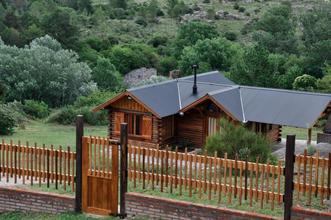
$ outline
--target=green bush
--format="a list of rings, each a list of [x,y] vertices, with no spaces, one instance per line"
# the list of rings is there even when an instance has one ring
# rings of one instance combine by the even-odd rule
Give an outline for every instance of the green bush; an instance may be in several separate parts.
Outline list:
[[[48,122],[55,122],[60,124],[65,125],[73,124],[77,115],[77,114],[73,106],[67,106],[58,110],[48,118]]]
[[[240,5],[236,2],[233,7],[233,9],[238,10],[240,6],[238,6]]]
[[[17,124],[13,113],[12,110],[9,109],[7,105],[3,104],[1,104],[0,107],[0,134],[3,135],[8,135],[13,133],[14,132],[14,128]]]
[[[107,111],[93,112],[92,111],[92,107],[86,107],[88,106],[77,108],[73,106],[68,106],[60,109],[49,117],[48,122],[55,122],[64,125],[74,124],[76,119],[77,114],[78,115],[83,115],[84,121],[86,123],[90,125],[105,125],[108,123],[107,118]]]
[[[245,10],[245,7],[239,7],[238,11],[241,12],[245,12],[246,8]]]
[[[44,102],[42,101],[40,102],[32,100],[25,100],[25,102],[23,106],[23,110],[26,114],[31,116],[35,118],[46,118],[49,114],[49,110],[48,105]]]
[[[97,106],[103,103],[116,96],[118,94],[114,92],[104,91],[96,91],[87,96],[81,96],[77,98],[73,105],[76,109],[79,108],[86,106],[96,107]]]
[[[307,155],[309,156],[313,156],[316,152],[316,148],[310,145],[307,147]]]
[[[244,160],[248,156],[249,161],[254,161],[258,156],[260,162],[265,162],[269,159],[274,160],[271,154],[270,141],[264,137],[251,131],[247,129],[241,125],[235,125],[227,120],[222,118],[220,121],[220,131],[215,134],[208,137],[206,143],[205,148],[209,154],[213,154],[216,150],[219,156],[224,156],[225,153],[227,153],[229,158],[234,158],[237,153],[241,160]]]
[[[83,115],[84,121],[86,123],[90,125],[107,125],[108,123],[108,119],[107,121],[108,115],[107,111],[92,112],[90,107],[84,107],[77,110],[76,111],[76,115]]]
[[[228,40],[233,41],[237,40],[237,34],[234,32],[228,31],[224,33],[224,37]]]

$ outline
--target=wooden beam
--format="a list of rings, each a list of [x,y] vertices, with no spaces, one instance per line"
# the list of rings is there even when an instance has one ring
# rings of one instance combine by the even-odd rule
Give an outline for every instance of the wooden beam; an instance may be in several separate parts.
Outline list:
[[[308,129],[307,138],[307,144],[310,145],[312,140],[312,128],[310,128]]]

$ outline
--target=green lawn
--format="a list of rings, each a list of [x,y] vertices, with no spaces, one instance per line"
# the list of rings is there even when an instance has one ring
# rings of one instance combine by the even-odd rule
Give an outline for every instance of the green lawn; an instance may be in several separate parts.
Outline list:
[[[296,139],[307,140],[308,130],[308,129],[299,128],[284,126],[282,128],[282,137],[285,138],[286,138],[286,135],[290,134],[294,134],[296,135]],[[316,141],[317,135],[318,132],[322,132],[322,129],[320,128],[316,128],[314,127],[312,131],[312,140]]]
[[[16,128],[13,135],[4,136],[0,136],[1,139],[5,139],[6,143],[12,140],[16,143],[20,140],[22,144],[25,144],[28,140],[29,144],[34,144],[35,142],[40,146],[44,144],[49,147],[52,143],[56,148],[60,145],[65,146],[63,147],[70,146],[75,151],[75,126],[71,125],[61,125],[50,123],[46,123],[39,121],[31,121],[25,124],[25,128]],[[104,137],[107,136],[107,126],[89,126],[85,125],[84,135],[89,135],[100,136]]]

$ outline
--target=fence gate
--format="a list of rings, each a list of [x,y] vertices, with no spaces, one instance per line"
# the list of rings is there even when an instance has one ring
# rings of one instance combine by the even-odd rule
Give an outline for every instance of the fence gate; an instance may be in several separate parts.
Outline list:
[[[118,151],[119,142],[105,138],[87,137],[83,137],[82,158],[82,210],[85,212],[102,215],[116,215],[118,212],[118,173],[119,149]]]

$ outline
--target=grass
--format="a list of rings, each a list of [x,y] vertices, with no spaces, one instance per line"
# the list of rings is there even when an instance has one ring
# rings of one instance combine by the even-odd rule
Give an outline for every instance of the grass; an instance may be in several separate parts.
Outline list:
[[[284,138],[289,134],[294,134],[296,135],[296,139],[305,140],[307,140],[308,130],[308,129],[299,128],[284,126],[282,128],[282,137]],[[322,130],[323,129],[314,127],[312,130],[312,140],[316,141],[318,132],[322,132]]]
[[[46,220],[44,219],[51,220],[92,220],[96,219],[113,220],[118,219],[120,218],[112,217],[104,217],[106,218],[89,216],[82,214],[71,213],[57,214],[58,215],[51,214],[31,213],[11,212],[8,213],[0,214],[0,219],[3,220],[16,220],[20,219],[29,220]]]
[[[23,145],[28,141],[30,145],[36,142],[39,145],[45,144],[46,146],[50,146],[52,143],[56,148],[60,145],[65,146],[71,146],[72,150],[75,150],[75,126],[71,125],[61,125],[50,123],[46,123],[39,121],[31,121],[25,124],[25,128],[19,128],[15,129],[15,133],[12,135],[0,136],[1,139],[5,139],[8,143],[11,139],[15,144],[20,140]],[[107,136],[107,126],[85,126],[84,134],[87,135],[100,136],[104,137]]]

